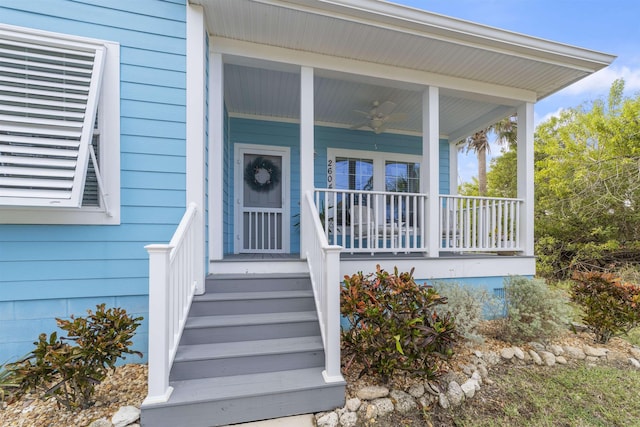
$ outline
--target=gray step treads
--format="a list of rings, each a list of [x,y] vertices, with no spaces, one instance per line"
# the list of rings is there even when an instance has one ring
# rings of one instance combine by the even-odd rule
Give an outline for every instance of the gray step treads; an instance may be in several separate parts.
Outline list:
[[[254,356],[274,354],[293,353],[309,351],[323,351],[322,341],[320,336],[309,336],[307,337],[284,338],[267,340],[247,341],[224,343],[199,344],[189,345],[179,347],[175,357],[175,362],[218,359],[234,357]]]

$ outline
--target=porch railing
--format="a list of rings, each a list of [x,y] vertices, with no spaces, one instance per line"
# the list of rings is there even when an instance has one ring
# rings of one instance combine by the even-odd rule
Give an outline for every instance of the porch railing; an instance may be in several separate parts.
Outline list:
[[[321,224],[319,215],[313,200],[313,193],[310,191],[305,194],[304,205],[302,211],[302,223],[310,225],[313,229],[309,236],[305,253],[310,273],[325,353],[325,368],[323,375],[326,382],[338,382],[343,380],[340,370],[340,273],[340,255],[341,247],[329,244]]]
[[[441,250],[453,252],[489,251],[493,252],[508,251],[522,251],[520,224],[523,201],[520,199],[440,195],[440,231],[442,235]]]
[[[148,395],[143,403],[155,403],[167,401],[173,389],[169,385],[169,374],[185,324],[192,299],[196,291],[198,269],[196,263],[203,262],[196,254],[196,247],[201,230],[197,204],[191,203],[188,207],[169,244],[153,244],[145,246],[149,254],[149,312]]]
[[[426,194],[374,191],[315,189],[315,204],[319,212],[319,218],[329,244],[343,246],[347,252],[426,252],[425,244],[426,204],[427,198]]]

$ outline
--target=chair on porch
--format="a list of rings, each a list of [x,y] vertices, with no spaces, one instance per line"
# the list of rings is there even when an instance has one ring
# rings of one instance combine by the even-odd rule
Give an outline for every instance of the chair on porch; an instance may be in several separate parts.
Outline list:
[[[350,210],[350,217],[354,235],[356,239],[373,238],[377,240],[380,236],[382,232],[382,227],[376,225],[374,209],[365,205],[361,205],[353,204]]]

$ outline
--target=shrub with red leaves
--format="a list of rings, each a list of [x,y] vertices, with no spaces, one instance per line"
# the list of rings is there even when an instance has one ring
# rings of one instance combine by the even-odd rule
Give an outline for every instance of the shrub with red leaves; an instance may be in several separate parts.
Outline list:
[[[576,272],[573,276],[575,282],[572,288],[572,300],[580,305],[584,311],[583,322],[595,333],[597,342],[606,343],[612,337],[626,334],[632,329],[640,325],[640,286],[623,282],[617,277],[610,273],[593,272],[583,273]]]

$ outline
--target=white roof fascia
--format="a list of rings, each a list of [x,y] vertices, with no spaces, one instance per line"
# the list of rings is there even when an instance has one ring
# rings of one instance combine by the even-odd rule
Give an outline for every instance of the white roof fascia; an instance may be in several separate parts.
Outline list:
[[[609,54],[509,31],[401,5],[379,0],[251,0],[260,3],[287,8],[334,18],[338,18],[359,23],[463,45],[567,67],[589,72],[594,72],[610,64],[617,56]]]

